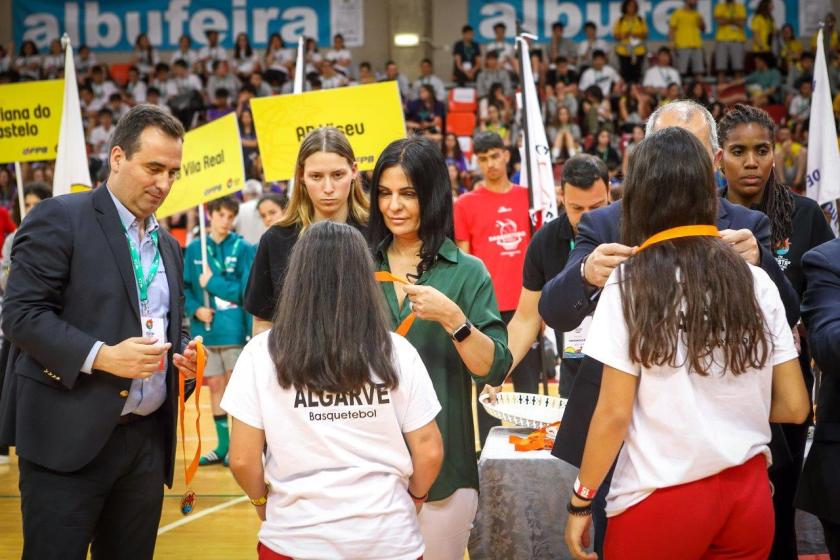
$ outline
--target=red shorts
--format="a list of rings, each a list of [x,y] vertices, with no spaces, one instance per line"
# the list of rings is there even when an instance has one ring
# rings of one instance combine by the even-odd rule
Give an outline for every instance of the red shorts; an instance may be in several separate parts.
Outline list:
[[[258,549],[258,560],[294,560],[293,558],[277,553],[272,550],[260,542],[258,542],[257,551]],[[423,560],[422,556],[417,560]]]
[[[663,560],[679,559],[683,560],[737,558],[741,560],[766,560],[770,553],[774,532],[774,514],[765,456],[760,454],[744,464],[694,482],[657,490],[641,502],[631,507],[624,512],[608,519],[605,541],[604,556],[610,560],[630,559]]]

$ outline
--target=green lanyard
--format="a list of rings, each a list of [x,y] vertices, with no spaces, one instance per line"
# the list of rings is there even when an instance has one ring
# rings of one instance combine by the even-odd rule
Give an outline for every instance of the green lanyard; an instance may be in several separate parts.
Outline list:
[[[219,270],[222,275],[224,275],[228,272],[226,268],[216,259],[215,252],[208,243],[207,249],[208,257]],[[241,242],[241,238],[237,238],[234,243],[231,253],[230,258],[236,255]]]
[[[144,276],[139,249],[129,234],[124,228],[124,232],[128,241],[134,273],[140,296],[141,305],[144,309],[148,310],[148,290],[158,270],[160,263],[160,253],[158,249],[158,231],[154,230],[150,234],[154,243],[155,249],[155,253],[148,274]]]
[[[575,248],[576,244],[574,239],[570,239],[572,240],[569,240],[570,249],[572,252]]]

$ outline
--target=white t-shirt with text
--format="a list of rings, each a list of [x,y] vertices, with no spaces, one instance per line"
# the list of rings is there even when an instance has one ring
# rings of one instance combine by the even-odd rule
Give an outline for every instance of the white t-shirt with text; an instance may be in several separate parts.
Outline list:
[[[236,419],[266,433],[265,477],[271,485],[264,522],[259,533],[260,541],[276,552],[299,559],[340,558],[417,559],[423,554],[424,547],[413,502],[407,492],[408,481],[413,471],[412,461],[402,434],[417,430],[434,420],[441,408],[425,366],[413,346],[402,337],[392,334],[394,358],[399,380],[398,388],[390,390],[379,384],[370,385],[359,393],[321,395],[280,387],[268,349],[269,331],[253,338],[246,346],[236,364],[221,405]]]
[[[762,269],[750,265],[757,302],[763,313],[770,346],[768,360],[761,369],[747,371],[737,376],[714,367],[707,376],[689,371],[684,342],[679,343],[676,362],[683,365],[676,367],[665,365],[646,368],[630,359],[628,329],[623,315],[618,270],[613,271],[601,294],[583,351],[588,356],[620,371],[640,377],[630,425],[617,461],[607,500],[607,517],[617,515],[648,497],[653,491],[706,478],[729,468],[741,465],[762,452],[770,460],[769,444],[771,436],[769,421],[773,366],[795,359],[798,355],[777,287]],[[715,352],[715,363],[720,365],[723,356]]]

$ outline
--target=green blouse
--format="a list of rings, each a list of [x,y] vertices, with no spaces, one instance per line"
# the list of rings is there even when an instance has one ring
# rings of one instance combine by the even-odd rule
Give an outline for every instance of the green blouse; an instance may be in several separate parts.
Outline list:
[[[501,319],[490,276],[483,263],[478,259],[459,250],[452,240],[447,239],[440,248],[437,259],[431,268],[422,275],[416,284],[434,287],[458,305],[474,326],[494,341],[493,363],[488,377],[473,376],[462,361],[450,336],[439,323],[417,319],[406,336],[417,350],[428,371],[442,408],[436,420],[442,435],[445,455],[440,474],[429,492],[429,501],[446,499],[460,488],[479,488],[472,409],[472,389],[471,378],[496,385],[503,381],[512,363],[512,356],[507,346],[507,334],[505,325]],[[403,300],[403,306],[399,309],[394,284],[382,283],[392,327],[396,328],[410,312],[407,298]],[[392,239],[388,238],[377,249],[375,255],[377,270],[390,271],[386,253]]]

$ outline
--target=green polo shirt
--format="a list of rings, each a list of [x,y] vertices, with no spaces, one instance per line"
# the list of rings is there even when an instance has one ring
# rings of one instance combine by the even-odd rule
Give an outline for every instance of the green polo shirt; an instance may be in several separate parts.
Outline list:
[[[439,476],[430,490],[429,501],[446,499],[460,488],[479,488],[472,409],[472,378],[498,386],[504,379],[512,363],[512,357],[507,345],[507,334],[505,325],[501,319],[490,276],[483,263],[478,259],[462,252],[451,239],[446,239],[438,252],[438,258],[430,269],[422,274],[416,284],[434,287],[458,305],[474,326],[493,340],[495,349],[490,374],[485,377],[473,376],[462,361],[448,332],[439,323],[416,319],[406,337],[417,350],[428,371],[442,408],[437,418],[444,445],[444,460]],[[392,328],[396,328],[411,311],[406,297],[400,310],[398,306],[394,283],[381,283]],[[377,248],[375,258],[378,270],[390,271],[387,255],[390,237]]]

